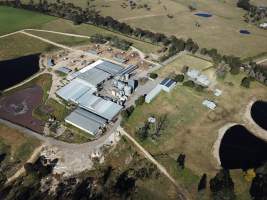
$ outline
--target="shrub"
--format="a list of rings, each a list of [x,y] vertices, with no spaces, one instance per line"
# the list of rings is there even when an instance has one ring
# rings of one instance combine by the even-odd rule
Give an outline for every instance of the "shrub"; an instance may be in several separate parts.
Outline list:
[[[184,75],[182,74],[177,74],[179,75],[175,75],[174,80],[177,82],[183,82],[184,80]]]
[[[184,81],[183,85],[189,87],[193,88],[195,85],[195,83],[193,81],[189,80],[185,82]]]
[[[150,78],[155,79],[158,77],[158,74],[154,73],[150,73],[149,76]]]
[[[241,86],[247,88],[251,87],[250,86],[250,79],[248,77],[244,77],[241,82]]]
[[[135,102],[136,106],[141,105],[145,102],[145,97],[144,96],[140,96]]]

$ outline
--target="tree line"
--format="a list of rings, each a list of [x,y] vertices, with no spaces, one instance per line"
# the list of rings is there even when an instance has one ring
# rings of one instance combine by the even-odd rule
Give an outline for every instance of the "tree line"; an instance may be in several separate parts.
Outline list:
[[[166,59],[184,50],[190,51],[194,53],[200,48],[197,43],[191,39],[186,40],[179,39],[174,36],[169,37],[161,33],[157,33],[139,28],[134,28],[127,24],[119,21],[115,19],[110,16],[105,17],[100,15],[98,11],[95,10],[95,8],[83,8],[76,6],[72,3],[66,3],[63,1],[58,0],[54,3],[50,3],[46,0],[40,0],[39,3],[34,3],[34,1],[30,0],[28,4],[24,4],[19,0],[13,1],[4,1],[0,2],[0,5],[3,5],[35,11],[54,16],[66,19],[73,21],[76,25],[84,23],[95,25],[109,30],[114,31],[130,36],[149,42],[154,44],[161,45],[165,46],[169,48],[168,54],[162,57],[161,60]]]

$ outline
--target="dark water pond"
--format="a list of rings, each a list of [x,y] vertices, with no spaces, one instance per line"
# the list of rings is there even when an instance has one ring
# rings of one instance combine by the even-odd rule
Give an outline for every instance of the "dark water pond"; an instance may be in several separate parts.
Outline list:
[[[240,125],[235,125],[227,130],[221,142],[219,153],[222,167],[229,169],[245,169],[257,167],[261,165],[265,161],[267,161],[267,143],[251,134],[244,126]]]
[[[212,17],[212,14],[208,13],[195,13],[197,14],[193,14],[200,17],[204,17],[207,18]]]
[[[251,115],[253,119],[255,122],[256,123],[262,128],[266,130],[267,130],[267,102],[261,101],[257,101],[252,105],[251,110]]]
[[[246,34],[247,35],[251,34],[250,31],[246,30],[240,30],[239,32],[242,34]]]
[[[19,83],[39,71],[39,54],[35,54],[33,55],[25,56],[10,60],[0,61],[0,71],[1,69],[0,78],[0,90],[3,90],[8,88]]]

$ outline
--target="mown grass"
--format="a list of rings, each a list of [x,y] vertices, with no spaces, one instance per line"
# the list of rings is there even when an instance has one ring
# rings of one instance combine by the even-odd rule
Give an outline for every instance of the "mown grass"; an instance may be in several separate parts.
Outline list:
[[[117,36],[122,39],[124,39],[130,42],[132,42],[135,47],[145,52],[145,53],[149,53],[154,52],[160,48],[159,46],[130,37],[129,37],[125,35],[107,30],[106,29],[87,24],[75,25],[70,21],[62,19],[59,19],[46,24],[45,24],[41,26],[41,29],[56,31],[69,33],[78,34],[89,36],[91,36],[95,34],[110,35]]]
[[[172,62],[165,66],[156,72],[163,78],[169,75],[173,75],[174,73],[179,74],[180,74],[182,69],[184,66],[188,66],[190,68],[196,69],[202,71],[214,65],[210,62],[190,55],[185,54],[180,56]]]
[[[57,49],[57,48],[52,45],[43,42],[37,39],[19,33],[14,35],[3,38],[0,38],[0,60],[5,60],[19,57],[28,55],[41,53],[52,50]]]
[[[26,31],[34,35],[36,35],[43,38],[50,40],[54,42],[68,46],[82,45],[90,44],[90,42],[89,38],[82,38],[70,36],[63,35],[52,33],[45,32],[33,31]]]
[[[2,35],[13,32],[23,29],[28,28],[33,28],[49,22],[54,20],[57,18],[50,16],[41,14],[36,12],[28,11],[20,9],[13,8],[2,6],[0,6],[0,25],[1,23],[0,35]]]

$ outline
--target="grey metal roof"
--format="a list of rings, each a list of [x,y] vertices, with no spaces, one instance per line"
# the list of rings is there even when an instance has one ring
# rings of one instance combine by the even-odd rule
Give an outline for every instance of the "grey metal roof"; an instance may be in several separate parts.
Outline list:
[[[61,67],[56,70],[57,71],[61,72],[65,74],[68,74],[73,71],[67,67]]]
[[[104,81],[110,77],[110,74],[101,70],[100,70],[96,68],[93,68],[79,75],[77,78],[83,80],[96,87],[97,86]]]
[[[106,100],[96,96],[88,92],[83,95],[78,99],[77,100],[77,104],[78,102],[79,106],[104,118],[110,121],[111,120],[121,111],[122,108],[123,107],[111,101]]]
[[[162,89],[161,85],[158,84],[155,88],[154,88],[146,95],[145,100],[146,103],[150,103],[161,91]]]
[[[126,74],[130,74],[132,72],[139,67],[136,65],[130,65],[128,66],[122,70],[120,72],[118,75],[118,76],[122,76]]]
[[[70,83],[66,85],[56,92],[56,94],[60,96],[62,98],[67,101],[74,101],[74,102],[84,94],[87,92],[94,93],[95,91],[84,81],[77,79],[74,80],[70,82]]]
[[[106,61],[103,61],[103,62],[97,65],[96,64],[96,68],[108,73],[112,75],[113,76],[117,74],[122,70],[125,69],[119,65]]]
[[[93,135],[97,134],[100,128],[104,126],[105,126],[106,120],[97,116],[94,114],[80,108],[78,108],[70,114],[70,115],[66,117],[65,121],[70,124],[87,132]]]

